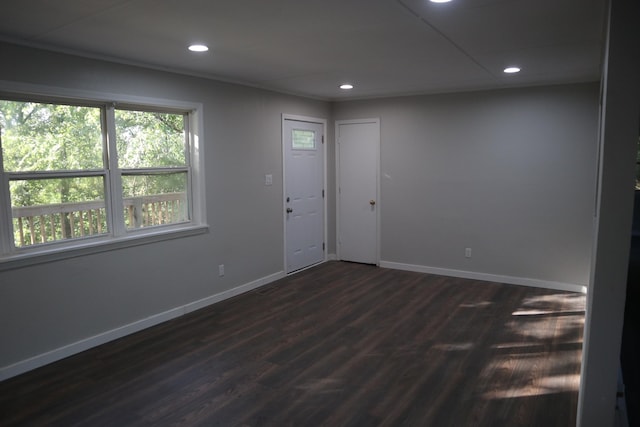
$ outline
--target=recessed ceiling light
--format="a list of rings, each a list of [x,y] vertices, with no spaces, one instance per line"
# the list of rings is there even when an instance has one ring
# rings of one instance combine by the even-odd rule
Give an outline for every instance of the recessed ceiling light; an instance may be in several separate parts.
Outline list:
[[[436,3],[446,3],[452,1],[450,0],[430,0],[431,2]]]
[[[346,83],[341,85],[340,84],[340,89],[347,90],[353,89],[354,86],[351,84]]]
[[[198,44],[193,44],[188,47],[189,50],[193,52],[205,52],[209,50],[209,49],[206,45]]]
[[[509,67],[507,68],[503,69],[504,73],[511,74],[517,73],[521,71],[522,70],[518,67]]]

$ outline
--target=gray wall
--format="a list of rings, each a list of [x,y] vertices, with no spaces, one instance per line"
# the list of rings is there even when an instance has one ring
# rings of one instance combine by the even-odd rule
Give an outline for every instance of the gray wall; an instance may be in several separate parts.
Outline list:
[[[0,272],[0,368],[283,271],[281,113],[328,118],[328,253],[335,253],[335,152],[333,144],[333,120],[372,117],[381,117],[382,219],[382,260],[393,262],[584,285],[589,279],[594,196],[598,87],[594,84],[345,102],[332,104],[225,83],[64,55],[0,43],[0,80],[204,103],[204,122],[207,216],[210,233]],[[273,186],[264,186],[264,173],[273,173]],[[217,264],[225,264],[225,278],[217,277]],[[464,247],[473,247],[473,258],[464,259]]]
[[[204,103],[204,119],[207,221],[211,228],[207,234],[156,243],[7,271],[0,272],[0,368],[37,355],[262,278],[283,271],[282,165],[281,117],[283,113],[329,118],[330,104],[246,87],[58,54],[4,44],[0,44],[0,80],[85,90]],[[264,186],[265,173],[273,173],[273,186]],[[225,264],[225,278],[218,278],[217,265]]]
[[[336,103],[333,111],[335,120],[379,117],[381,123],[381,259],[389,262],[586,286],[589,281],[596,167],[598,108],[598,84],[587,84],[344,102]],[[464,247],[471,247],[473,252],[471,260],[464,257]]]

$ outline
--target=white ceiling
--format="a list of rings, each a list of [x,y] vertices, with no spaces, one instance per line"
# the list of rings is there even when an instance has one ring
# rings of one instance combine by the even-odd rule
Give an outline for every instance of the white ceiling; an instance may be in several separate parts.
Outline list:
[[[4,2],[0,14],[0,39],[6,41],[218,79],[328,100],[456,91],[531,85],[592,81],[599,80],[607,0],[455,0],[446,4],[435,4],[424,0],[21,0]],[[187,45],[199,41],[210,46],[209,52],[197,54],[187,51]],[[501,71],[508,65],[519,65],[523,70],[517,75],[506,75]],[[349,81],[356,86],[352,91],[341,91],[338,85]]]

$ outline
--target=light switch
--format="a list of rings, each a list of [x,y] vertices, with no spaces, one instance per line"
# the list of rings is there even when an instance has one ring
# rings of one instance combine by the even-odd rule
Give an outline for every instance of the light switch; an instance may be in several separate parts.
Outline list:
[[[266,174],[265,177],[265,185],[268,186],[272,185],[273,180],[272,179],[272,174]]]

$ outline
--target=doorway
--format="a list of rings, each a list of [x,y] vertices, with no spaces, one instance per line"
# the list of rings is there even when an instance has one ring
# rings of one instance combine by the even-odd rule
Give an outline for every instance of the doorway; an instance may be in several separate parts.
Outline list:
[[[282,130],[283,128],[284,203],[283,210],[285,226],[285,273],[291,273],[325,261],[325,219],[326,215],[325,192],[325,150],[324,137],[326,124],[324,120],[298,116],[283,115]]]
[[[337,201],[337,255],[340,260],[379,265],[379,212],[380,208],[379,185],[379,163],[380,129],[379,119],[364,119],[336,121]]]

